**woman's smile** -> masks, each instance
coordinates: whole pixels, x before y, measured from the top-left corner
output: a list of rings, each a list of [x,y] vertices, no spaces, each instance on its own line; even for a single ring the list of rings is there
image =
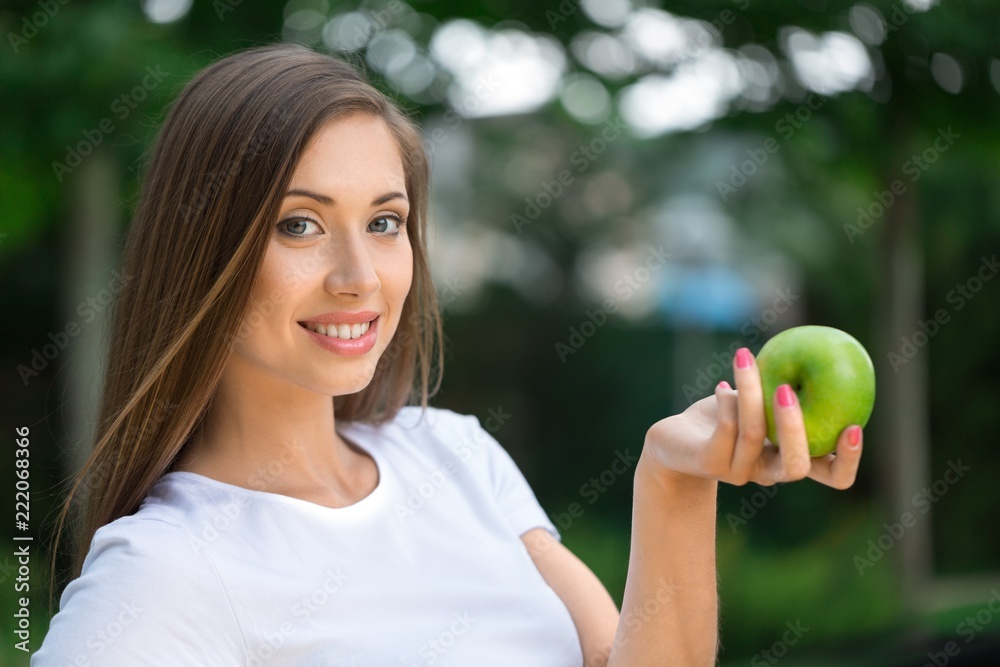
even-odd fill
[[[378,326],[379,316],[372,313],[359,313],[358,315],[375,317],[363,322],[331,322],[327,324],[315,321],[298,322],[299,326],[303,328],[310,337],[325,349],[342,354],[364,354],[371,351],[378,339]],[[356,319],[344,317],[336,313],[332,314],[339,319]],[[327,316],[319,319],[331,319]]]
[[[297,324],[312,331],[330,337],[346,340],[358,339],[368,331],[371,324],[380,315],[374,311],[347,312],[343,311],[336,311],[314,316]]]
[[[298,323],[315,342],[329,351],[344,354],[358,355],[367,353],[373,349],[377,341],[379,317],[369,322],[348,324],[344,323],[325,325],[321,323],[303,322]]]

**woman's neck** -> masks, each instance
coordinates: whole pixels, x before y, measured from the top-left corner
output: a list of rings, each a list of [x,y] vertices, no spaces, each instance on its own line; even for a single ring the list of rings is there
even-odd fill
[[[331,507],[343,507],[354,503],[370,494],[378,482],[377,467],[370,456],[342,438],[336,431],[333,399],[272,378],[253,378],[237,372],[227,372],[198,431],[180,453],[171,470],[191,472],[237,486],[297,497]]]

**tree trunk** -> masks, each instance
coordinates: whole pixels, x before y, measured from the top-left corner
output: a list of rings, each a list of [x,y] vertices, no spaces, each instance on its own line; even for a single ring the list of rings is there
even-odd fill
[[[97,150],[79,166],[73,175],[68,216],[69,228],[66,239],[63,308],[67,322],[76,322],[80,327],[80,332],[71,347],[67,361],[65,416],[65,434],[67,446],[67,473],[76,474],[91,450],[97,402],[102,384],[109,298],[113,296],[119,283],[113,276],[112,270],[117,260],[115,238],[119,231],[120,190],[117,164],[106,151]]]
[[[902,336],[911,340],[923,315],[924,272],[920,212],[915,183],[906,183],[907,191],[886,208],[878,255],[879,266],[873,317],[878,419],[873,448],[884,485],[890,523],[900,522],[905,512],[912,514],[916,521],[895,543],[890,553],[900,568],[905,603],[916,604],[928,587],[933,575],[933,555],[931,513],[921,515],[914,505],[913,498],[930,481],[930,445],[927,347],[920,348],[910,360],[901,354]],[[910,148],[909,134],[902,131],[899,122],[895,125],[894,146]],[[898,170],[908,157],[896,153],[891,168]],[[899,173],[890,170],[882,183],[887,190]]]

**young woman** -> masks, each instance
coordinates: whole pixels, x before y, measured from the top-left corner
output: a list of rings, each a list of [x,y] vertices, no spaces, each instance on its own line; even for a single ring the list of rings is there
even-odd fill
[[[77,564],[33,666],[136,665],[507,665],[553,667],[714,664],[717,642],[715,543],[717,482],[770,484],[809,477],[839,489],[852,485],[860,457],[861,428],[845,429],[835,455],[810,460],[797,399],[787,385],[766,397],[751,352],[741,348],[734,361],[735,390],[723,381],[712,396],[650,426],[635,473],[631,557],[621,613],[594,574],[565,547],[511,458],[474,418],[426,405],[440,384],[441,324],[425,250],[428,168],[420,132],[398,109],[345,62],[292,45],[252,49],[223,59],[196,75],[176,100],[157,139],[125,250],[122,271],[128,278],[115,305],[96,447],[60,515],[60,533],[75,496],[87,490]],[[782,449],[765,441],[764,400],[774,400]]]

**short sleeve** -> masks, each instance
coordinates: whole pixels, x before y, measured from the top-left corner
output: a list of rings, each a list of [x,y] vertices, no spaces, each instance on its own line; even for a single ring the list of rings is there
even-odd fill
[[[516,534],[521,535],[531,529],[540,527],[545,529],[561,542],[561,536],[544,511],[524,476],[510,455],[494,437],[483,428],[478,418],[473,415],[465,415],[474,431],[472,440],[483,445],[488,477],[497,502],[507,521]]]
[[[241,632],[222,585],[210,561],[186,529],[157,519],[141,518],[134,515],[119,519],[97,530],[79,577],[67,584],[60,599],[60,605],[38,652],[32,656],[30,667],[97,666],[120,667],[196,665],[228,667],[247,664],[247,653]]]

